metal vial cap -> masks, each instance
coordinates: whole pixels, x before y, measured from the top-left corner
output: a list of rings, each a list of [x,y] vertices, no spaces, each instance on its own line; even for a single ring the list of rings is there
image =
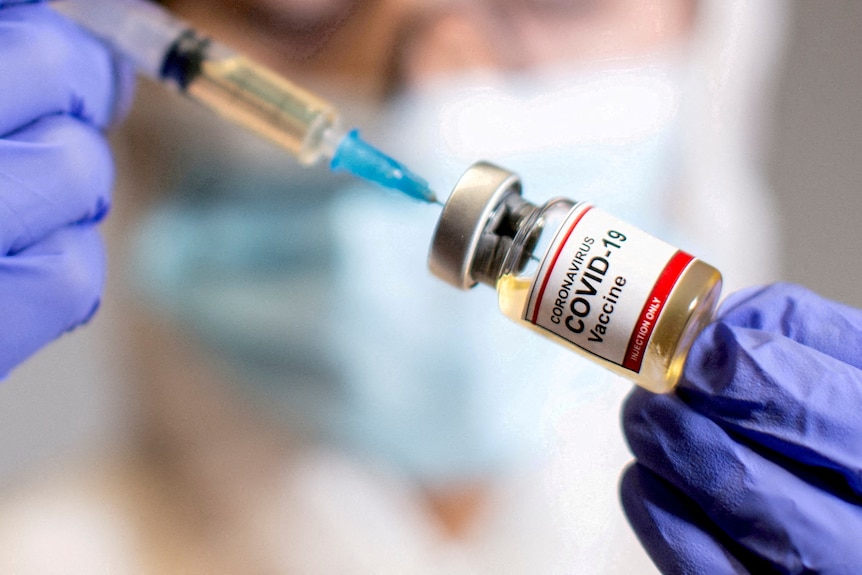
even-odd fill
[[[501,209],[512,200],[521,201],[521,184],[518,175],[486,162],[479,162],[470,167],[458,181],[443,209],[432,240],[428,262],[431,272],[440,279],[458,288],[466,290],[476,285],[480,279],[476,269],[478,263],[485,258],[499,241],[499,237],[494,233],[498,220],[506,216],[507,210]]]

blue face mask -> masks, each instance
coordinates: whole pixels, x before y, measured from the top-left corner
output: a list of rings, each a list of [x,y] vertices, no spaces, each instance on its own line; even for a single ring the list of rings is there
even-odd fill
[[[222,157],[201,168],[207,178],[188,178],[174,200],[153,212],[143,229],[139,251],[143,282],[159,303],[188,324],[233,367],[235,379],[265,404],[316,435],[331,438],[400,467],[429,483],[457,481],[502,470],[536,450],[539,417],[549,382],[564,377],[588,396],[608,381],[603,373],[505,319],[497,309],[494,295],[483,289],[461,294],[430,276],[424,265],[438,209],[329,178],[303,185],[292,175],[227,165]],[[639,63],[636,68],[592,73],[561,71],[499,79],[461,78],[400,99],[370,138],[428,178],[438,193],[446,193],[469,163],[487,158],[521,174],[529,200],[539,202],[556,195],[593,201],[650,230],[661,231],[663,194],[673,162],[677,91],[672,67]]]
[[[652,59],[623,60],[613,64],[573,70],[565,67],[507,75],[477,74],[442,80],[393,104],[387,131],[381,137],[409,164],[428,178],[432,186],[444,195],[468,165],[479,159],[489,160],[520,174],[531,202],[541,202],[554,195],[590,201],[623,218],[653,226],[667,224],[663,217],[667,191],[678,168],[679,118],[684,71],[675,53]]]

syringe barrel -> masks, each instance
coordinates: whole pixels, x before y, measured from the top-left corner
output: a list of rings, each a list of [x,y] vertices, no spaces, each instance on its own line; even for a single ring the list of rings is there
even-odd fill
[[[133,62],[141,73],[156,79],[160,78],[163,64],[166,56],[178,37],[187,29],[187,25],[159,6],[144,0],[65,0],[52,4],[56,9],[74,20],[96,36],[106,41],[115,49]]]
[[[186,24],[162,8],[145,0],[65,0],[55,3],[56,8],[105,41],[135,64],[140,72],[162,82],[174,84],[188,96],[232,121],[266,138],[290,152],[303,164],[312,164],[323,158],[331,158],[344,132],[340,129],[338,113],[329,103],[277,74],[222,45],[199,35]]]
[[[189,77],[183,89],[187,95],[234,122],[247,128],[287,150],[303,164],[312,165],[322,158],[331,158],[343,133],[337,111],[331,104],[270,70],[240,55],[233,55],[214,43],[208,50],[210,56],[202,60],[193,76]]]

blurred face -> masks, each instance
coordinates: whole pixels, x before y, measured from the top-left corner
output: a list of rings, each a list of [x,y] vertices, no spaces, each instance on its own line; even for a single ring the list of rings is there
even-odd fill
[[[168,3],[174,10],[230,44],[253,55],[283,73],[313,79],[318,77],[347,86],[353,94],[377,97],[406,86],[414,86],[438,75],[475,69],[516,70],[564,61],[590,62],[646,53],[683,39],[693,19],[693,0],[175,0]]]

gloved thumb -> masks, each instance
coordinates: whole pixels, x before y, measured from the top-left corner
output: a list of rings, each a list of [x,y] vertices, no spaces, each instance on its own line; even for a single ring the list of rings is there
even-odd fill
[[[862,360],[857,352],[862,346],[862,312],[823,298],[799,286],[777,284],[737,295],[723,307],[719,320],[704,330],[692,347],[677,395],[689,406],[717,423],[730,434],[742,438],[756,450],[793,461],[801,470],[834,482],[833,490],[862,504],[862,419],[858,415],[862,400]]]

